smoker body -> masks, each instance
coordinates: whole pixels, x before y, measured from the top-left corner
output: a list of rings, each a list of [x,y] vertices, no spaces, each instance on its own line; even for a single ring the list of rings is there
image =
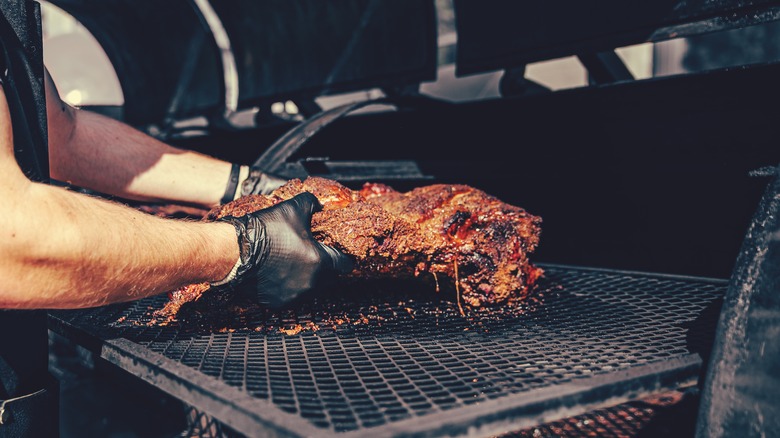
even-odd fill
[[[700,433],[717,430],[729,434],[772,427],[750,415],[728,422],[721,388],[762,399],[762,414],[778,410],[765,396],[738,385],[737,374],[769,369],[774,358],[756,352],[777,326],[749,304],[755,301],[776,313],[775,298],[776,168],[780,155],[776,146],[780,66],[770,63],[635,81],[614,56],[614,47],[771,21],[779,17],[777,4],[759,1],[671,2],[633,9],[616,2],[536,6],[502,2],[455,1],[458,36],[456,63],[460,75],[504,69],[501,97],[454,103],[422,96],[418,86],[436,75],[435,16],[433,2],[347,2],[337,7],[301,2],[316,18],[296,16],[294,7],[238,3],[263,26],[252,26],[233,8],[206,2],[100,2],[61,0],[55,2],[85,23],[107,50],[126,93],[123,119],[174,144],[291,176],[317,175],[334,178],[355,189],[365,182],[384,182],[400,190],[434,182],[468,184],[542,217],[542,242],[532,259],[547,268],[546,302],[522,315],[470,324],[441,301],[427,302],[383,286],[367,285],[378,301],[350,301],[348,292],[315,301],[299,313],[284,316],[297,323],[317,320],[318,312],[358,312],[375,305],[389,322],[384,325],[354,325],[290,336],[277,332],[194,333],[184,329],[141,329],[115,324],[134,316],[143,321],[143,308],[156,302],[50,314],[51,330],[92,350],[97,356],[245,434],[356,436],[365,433],[426,436],[495,435],[672,389],[698,387],[703,397],[697,422]],[[285,134],[321,114],[317,96],[369,88],[380,89],[392,105],[378,99],[372,111],[344,114],[301,143],[279,145]],[[551,93],[523,78],[526,63],[575,54],[589,70],[591,86]],[[344,25],[334,36],[345,50],[332,53],[325,72],[286,53],[323,48],[289,44],[287,52],[268,48],[267,38],[291,36],[280,24],[288,21],[302,27],[301,34],[319,38],[332,22]],[[131,8],[131,16],[163,31],[153,42],[118,17]],[[266,111],[271,102],[293,99],[302,111],[293,120]],[[207,121],[201,135],[184,135],[179,121],[200,117]],[[748,388],[776,385],[768,371]],[[241,124],[241,112],[254,109],[252,124]],[[246,59],[269,59],[277,68]],[[222,18],[217,28],[203,16]]]

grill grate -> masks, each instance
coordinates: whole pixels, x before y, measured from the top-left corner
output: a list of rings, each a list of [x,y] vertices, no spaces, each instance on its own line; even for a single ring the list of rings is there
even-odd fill
[[[575,417],[566,418],[527,429],[502,435],[496,438],[583,438],[590,437],[611,438],[644,437],[662,436],[667,437],[689,437],[695,435],[695,422],[697,411],[698,397],[696,391],[679,392],[671,391],[651,397],[637,400],[611,407],[598,409]]]
[[[620,383],[633,371],[661,364],[660,371],[684,367],[675,361],[696,352],[705,355],[712,340],[726,281],[553,266],[545,266],[546,274],[525,307],[497,312],[461,316],[452,297],[427,291],[342,291],[338,296],[321,297],[302,304],[296,311],[259,315],[253,326],[245,320],[221,333],[204,331],[202,325],[146,326],[150,311],[165,303],[160,296],[128,305],[52,313],[52,328],[72,338],[97,340],[105,345],[132,345],[123,354],[133,360],[133,366],[117,360],[113,362],[130,369],[146,358],[152,370],[171,368],[168,378],[154,377],[153,382],[185,399],[190,393],[167,381],[184,381],[188,387],[231,387],[248,396],[249,402],[226,402],[234,408],[211,413],[245,433],[257,428],[240,424],[229,412],[255,409],[254,415],[286,432],[299,426],[296,419],[319,431],[339,434],[371,428],[380,431],[426,431],[472,411],[469,421],[489,426],[491,422],[507,421],[508,416],[497,416],[491,405],[516,407],[513,419],[560,408],[569,400],[558,392],[540,408],[538,399],[526,396],[544,389],[571,388],[570,383],[620,374]],[[625,396],[638,388],[614,384],[611,389],[583,402],[598,403],[600,398]],[[265,400],[290,416],[278,421],[275,413],[259,408],[252,400]],[[298,325],[311,328],[289,336],[280,330]],[[653,391],[656,382],[639,384]]]

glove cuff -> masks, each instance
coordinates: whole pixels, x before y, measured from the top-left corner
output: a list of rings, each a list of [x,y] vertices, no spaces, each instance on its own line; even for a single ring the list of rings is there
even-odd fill
[[[248,173],[248,177],[244,179],[239,189],[238,197],[253,194],[258,194],[267,195],[277,188],[284,184],[286,181],[256,169],[247,169]]]
[[[245,182],[250,176],[250,170],[249,166],[244,165],[240,167],[238,177],[238,183],[235,191],[233,195],[233,200],[237,200],[243,196],[243,186]]]
[[[241,257],[239,256],[237,261],[232,268],[225,278],[216,282],[211,282],[209,286],[215,287],[224,285],[234,280],[237,274],[238,270],[242,263]]]
[[[240,165],[235,163],[231,164],[231,169],[230,173],[224,194],[220,201],[220,204],[225,204],[228,202],[232,201],[235,194],[236,188],[239,184]]]
[[[228,216],[218,219],[218,221],[228,222],[235,227],[236,234],[239,251],[239,258],[234,266],[225,278],[214,283],[209,283],[213,286],[232,285],[242,282],[246,273],[254,267],[261,265],[267,258],[269,249],[266,240],[266,230],[263,221],[248,215],[238,217]]]

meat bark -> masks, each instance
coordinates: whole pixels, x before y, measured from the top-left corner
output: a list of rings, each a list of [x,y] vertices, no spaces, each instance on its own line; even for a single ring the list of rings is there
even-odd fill
[[[335,181],[317,177],[310,177],[304,180],[293,179],[269,195],[250,195],[224,205],[209,212],[203,220],[213,221],[226,216],[239,216],[274,205],[303,192],[314,193],[324,208],[312,217],[312,231],[314,238],[355,258],[355,269],[347,276],[355,279],[414,278],[431,281],[437,288],[456,288],[459,298],[468,306],[500,305],[509,301],[525,299],[534,283],[544,272],[530,263],[529,256],[539,244],[541,218],[467,185],[439,184],[425,186],[401,193],[384,184],[366,183],[361,190],[352,190]],[[167,322],[175,318],[182,305],[210,294],[208,282],[186,286],[171,293],[169,303],[155,314],[158,322]]]

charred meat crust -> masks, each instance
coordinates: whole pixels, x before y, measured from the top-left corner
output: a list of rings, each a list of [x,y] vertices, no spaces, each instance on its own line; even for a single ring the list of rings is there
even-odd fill
[[[360,279],[434,277],[437,285],[457,288],[465,303],[472,306],[499,305],[508,301],[524,299],[542,271],[529,262],[528,257],[539,244],[541,219],[516,206],[504,203],[480,190],[464,185],[433,184],[401,193],[384,184],[368,183],[359,191],[354,191],[332,180],[310,177],[303,181],[294,179],[267,196],[250,195],[216,208],[205,215],[204,220],[212,221],[225,216],[239,216],[274,205],[306,191],[315,195],[324,208],[312,217],[312,233],[317,240],[337,248],[355,259],[355,268],[348,276]],[[198,300],[209,288],[206,283],[184,287],[171,293],[169,302],[157,315],[159,321],[172,320],[184,303]]]

